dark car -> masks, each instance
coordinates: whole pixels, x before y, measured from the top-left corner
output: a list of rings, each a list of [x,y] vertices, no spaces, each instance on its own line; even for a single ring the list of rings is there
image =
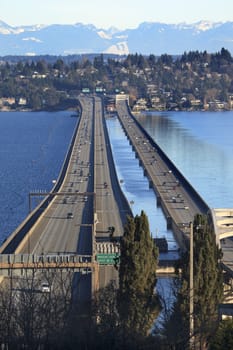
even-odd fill
[[[72,219],[73,217],[73,213],[72,212],[68,212],[67,215],[67,219]]]

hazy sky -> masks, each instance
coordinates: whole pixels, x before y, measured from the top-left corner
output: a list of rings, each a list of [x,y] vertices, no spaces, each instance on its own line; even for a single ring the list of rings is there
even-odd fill
[[[233,0],[0,0],[0,20],[1,20],[12,26],[34,24],[73,24],[77,23],[92,24],[99,28],[108,28],[112,26],[122,29],[131,28],[136,28],[139,23],[147,21],[153,22],[176,23],[186,22],[187,23],[193,23],[201,20],[218,21],[233,21]]]

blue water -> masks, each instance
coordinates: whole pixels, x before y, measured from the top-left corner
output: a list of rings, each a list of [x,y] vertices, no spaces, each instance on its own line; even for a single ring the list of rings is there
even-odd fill
[[[52,188],[52,181],[57,178],[66,154],[77,120],[77,118],[70,118],[71,112],[58,112],[54,113],[42,112],[33,113],[31,112],[1,112],[0,115],[0,211],[0,243],[17,227],[28,214],[29,208],[28,195],[30,191],[37,191],[42,190],[47,191]]]
[[[232,135],[233,129],[233,112],[166,112],[161,113],[149,113],[138,118],[142,124],[150,134],[177,166],[211,208],[233,208],[233,139]]]

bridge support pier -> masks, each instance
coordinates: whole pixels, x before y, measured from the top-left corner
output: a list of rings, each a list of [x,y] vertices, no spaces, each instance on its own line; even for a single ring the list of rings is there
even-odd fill
[[[161,205],[161,196],[157,195],[157,207],[160,207]]]
[[[97,264],[96,263],[94,268],[92,268],[92,294],[95,294],[99,289],[99,265]]]
[[[169,216],[167,216],[166,220],[167,218],[167,229],[171,229],[172,227],[172,218]]]

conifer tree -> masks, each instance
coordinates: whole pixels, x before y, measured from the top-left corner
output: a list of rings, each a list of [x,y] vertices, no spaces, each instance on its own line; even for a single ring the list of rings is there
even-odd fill
[[[140,216],[137,215],[136,218],[128,217],[121,243],[121,253],[119,273],[118,309],[122,328],[125,333],[132,333],[143,336],[147,335],[160,308],[158,299],[155,294],[156,276],[156,271],[158,255],[158,251],[150,234],[149,224],[146,214],[142,211]]]
[[[228,350],[232,350],[233,348],[233,321],[232,319],[228,319],[228,320],[221,321],[221,322],[217,331],[211,342],[209,349],[212,350],[223,350],[221,349]]]
[[[218,306],[221,301],[223,294],[223,286],[222,273],[219,262],[221,258],[221,251],[216,244],[215,234],[211,224],[208,221],[208,216],[199,214],[195,216],[193,225],[194,249],[193,257],[194,265],[193,267],[194,271],[194,334],[195,349],[205,349],[210,338],[216,329],[218,316]],[[171,330],[172,324],[174,329],[174,325],[179,325],[176,329],[176,334],[165,334],[172,339],[172,343],[177,343],[184,348],[189,341],[189,295],[189,275],[190,271],[189,258],[189,252],[182,257],[181,262],[182,275],[180,280],[181,286],[177,294],[177,300],[174,306],[172,315],[166,327],[167,331]]]
[[[204,348],[206,342],[216,328],[216,324],[218,317],[218,308],[223,296],[223,286],[222,271],[219,262],[222,256],[221,251],[216,244],[216,237],[212,225],[209,224],[206,216],[200,214],[195,216],[194,225],[194,318],[195,332],[198,334],[199,342]]]

